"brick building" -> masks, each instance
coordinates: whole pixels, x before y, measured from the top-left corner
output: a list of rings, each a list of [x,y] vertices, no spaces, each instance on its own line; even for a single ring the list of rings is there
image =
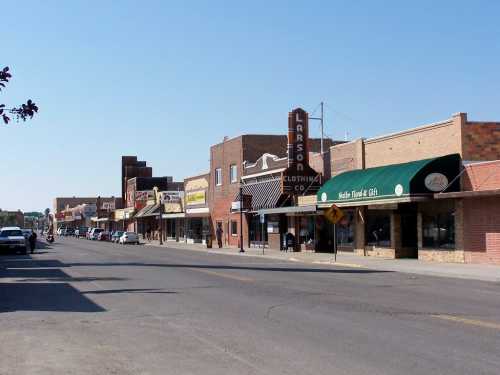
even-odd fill
[[[318,205],[324,208],[334,203],[342,207],[346,215],[344,222],[337,227],[341,248],[365,255],[396,257],[416,257],[427,260],[465,262],[497,259],[495,250],[491,250],[497,242],[496,215],[485,206],[496,207],[494,193],[487,198],[471,200],[460,194],[472,194],[478,188],[474,184],[483,169],[487,170],[489,184],[496,186],[497,171],[492,163],[480,165],[474,163],[500,159],[500,123],[468,121],[466,113],[457,113],[447,120],[395,133],[369,139],[360,139],[330,148],[330,163],[332,179],[326,183],[318,195]],[[383,197],[380,190],[393,181],[394,185]],[[479,220],[480,207],[485,208],[485,215]],[[424,184],[433,187],[436,191],[424,188]],[[366,196],[356,196],[364,191],[368,192]],[[345,190],[339,191],[341,185]],[[460,163],[455,163],[457,157]]]
[[[151,167],[148,167],[146,161],[138,161],[137,156],[122,156],[121,175],[121,186],[122,198],[125,203],[127,187],[127,181],[132,178],[137,177],[152,177],[153,172]]]
[[[238,200],[241,179],[248,179],[248,175],[252,175],[255,168],[262,168],[263,161],[273,166],[269,169],[279,169],[278,175],[286,169],[280,165],[286,166],[288,140],[286,135],[244,135],[230,139],[226,139],[221,143],[214,145],[210,148],[210,169],[209,202],[212,230],[216,229],[219,224],[223,227],[223,245],[239,247],[240,231],[240,219],[239,210],[234,205]],[[248,246],[253,242],[261,241],[256,229],[256,222],[255,210],[262,207],[249,207],[248,212],[243,215],[243,238],[244,246]],[[321,146],[321,139],[308,139],[308,143],[310,164],[320,173],[324,171],[329,175],[329,165],[324,166],[324,160],[319,153]],[[330,139],[324,139],[325,150],[340,142],[335,142]],[[261,174],[265,180],[267,175],[271,175],[275,179],[274,172],[266,170]],[[266,182],[261,186],[266,195],[270,184]],[[279,237],[275,245],[279,247]]]

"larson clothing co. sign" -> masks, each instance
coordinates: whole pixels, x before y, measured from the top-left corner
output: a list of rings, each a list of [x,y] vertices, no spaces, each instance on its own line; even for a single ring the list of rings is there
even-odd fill
[[[317,192],[321,184],[321,176],[309,166],[309,154],[308,113],[300,108],[298,108],[289,113],[288,122],[288,168],[283,172],[282,183],[283,192],[288,194],[299,195],[309,194]]]

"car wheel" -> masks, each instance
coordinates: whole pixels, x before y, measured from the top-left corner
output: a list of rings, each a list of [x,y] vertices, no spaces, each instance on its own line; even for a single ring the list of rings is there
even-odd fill
[[[22,250],[21,248],[21,253],[22,255],[26,255],[27,253],[27,249],[25,246]]]
[[[139,245],[141,243],[138,241],[137,240],[136,245]]]

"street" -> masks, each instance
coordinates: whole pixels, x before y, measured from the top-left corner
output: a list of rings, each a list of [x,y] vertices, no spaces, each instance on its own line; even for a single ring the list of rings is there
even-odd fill
[[[169,249],[140,245],[125,246],[104,242],[59,238],[52,246],[43,245],[33,256],[5,255],[0,257],[0,375],[45,374],[309,374],[498,374],[500,365],[500,284],[494,283],[348,268],[303,264],[175,249],[173,243]]]

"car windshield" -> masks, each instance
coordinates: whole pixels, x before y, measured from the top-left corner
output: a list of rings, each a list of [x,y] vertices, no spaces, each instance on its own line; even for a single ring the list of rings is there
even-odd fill
[[[121,235],[125,232],[121,231],[117,231],[116,230],[115,235]]]
[[[0,237],[18,236],[23,236],[22,232],[19,230],[4,230],[0,232]]]
[[[126,235],[135,235],[135,233],[133,232],[126,232]]]

